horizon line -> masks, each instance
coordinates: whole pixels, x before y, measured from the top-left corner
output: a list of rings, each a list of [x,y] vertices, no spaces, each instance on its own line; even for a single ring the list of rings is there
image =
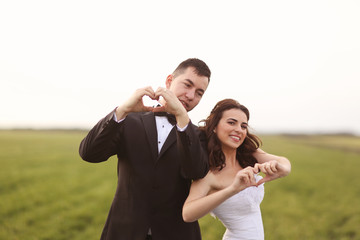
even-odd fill
[[[360,137],[360,134],[354,133],[356,132],[346,131],[293,131],[284,131],[278,130],[280,131],[256,131],[257,133],[255,134],[264,135],[334,135],[351,136]],[[0,131],[80,131],[87,132],[91,130],[91,128],[75,127],[4,127],[0,127]]]

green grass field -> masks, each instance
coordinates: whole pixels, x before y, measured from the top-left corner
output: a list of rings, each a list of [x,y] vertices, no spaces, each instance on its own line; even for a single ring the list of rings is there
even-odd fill
[[[0,240],[11,240],[84,240],[99,239],[116,188],[116,158],[100,164],[93,164],[82,161],[78,154],[78,145],[87,132],[75,131],[5,131],[0,131]],[[263,150],[288,157],[292,163],[292,173],[288,177],[265,184],[265,197],[261,206],[262,210],[266,240],[295,239],[335,239],[360,239],[360,183],[356,176],[360,167],[360,138],[349,136],[263,136]],[[203,240],[221,239],[224,229],[221,223],[208,215],[200,220]]]

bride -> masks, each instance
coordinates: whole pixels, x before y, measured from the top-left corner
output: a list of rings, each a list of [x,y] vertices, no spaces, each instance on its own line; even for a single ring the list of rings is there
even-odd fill
[[[242,239],[246,240],[253,239],[264,239],[264,233],[262,220],[261,216],[260,205],[264,195],[264,183],[282,177],[287,176],[291,170],[291,163],[284,157],[276,156],[265,152],[259,148],[261,142],[259,138],[248,131],[249,112],[247,108],[236,101],[232,99],[226,99],[217,103],[206,120],[204,121],[205,125],[201,129],[205,132],[208,142],[210,172],[202,179],[196,180],[192,183],[189,195],[183,206],[183,218],[185,222],[193,222],[210,212],[219,218],[227,229],[222,240],[229,240]],[[263,178],[257,173],[261,171],[266,176]]]

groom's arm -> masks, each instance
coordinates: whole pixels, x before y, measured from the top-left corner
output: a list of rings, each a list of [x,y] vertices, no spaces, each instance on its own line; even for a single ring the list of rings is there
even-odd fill
[[[206,136],[194,125],[190,121],[188,125],[184,131],[177,131],[177,142],[179,154],[181,162],[181,168],[183,177],[189,179],[196,179],[203,178],[207,173],[209,169],[208,160],[208,154],[206,150],[207,144],[206,140]]]
[[[114,120],[115,109],[105,117],[98,122],[89,132],[85,138],[81,141],[79,149],[79,153],[82,159],[86,161],[96,163],[106,161],[108,158],[117,153],[117,147],[119,146],[121,127],[124,124],[121,122],[119,123]]]

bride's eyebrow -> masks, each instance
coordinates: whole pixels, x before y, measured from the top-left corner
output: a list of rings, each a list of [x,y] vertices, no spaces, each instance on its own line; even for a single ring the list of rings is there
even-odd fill
[[[238,120],[233,118],[228,118],[228,120],[238,122]]]

